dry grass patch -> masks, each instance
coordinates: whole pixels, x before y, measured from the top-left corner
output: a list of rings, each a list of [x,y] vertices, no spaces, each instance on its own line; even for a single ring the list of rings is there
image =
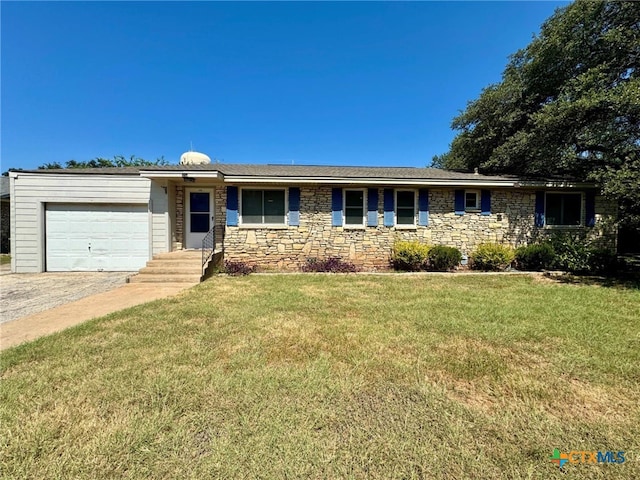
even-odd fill
[[[529,277],[437,276],[276,275],[214,278],[179,297],[129,309],[3,353],[0,398],[0,470],[6,478],[436,478],[547,479],[561,474],[548,458],[553,449],[626,450],[628,461],[621,465],[564,468],[572,478],[639,478],[640,384],[640,295],[639,290],[541,283]]]

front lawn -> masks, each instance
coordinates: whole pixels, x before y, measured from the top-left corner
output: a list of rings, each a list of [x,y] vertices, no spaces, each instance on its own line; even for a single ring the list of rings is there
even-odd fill
[[[599,478],[640,479],[640,289],[561,284],[525,276],[274,275],[241,277],[216,277],[179,296],[123,311],[3,353],[0,398],[0,469],[5,478],[227,478],[395,478],[496,479]],[[566,464],[561,472],[549,459],[555,448],[561,451],[625,451],[623,464]]]

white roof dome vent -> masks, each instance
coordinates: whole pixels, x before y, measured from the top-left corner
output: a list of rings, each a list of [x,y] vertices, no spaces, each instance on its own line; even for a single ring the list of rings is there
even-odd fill
[[[180,158],[180,165],[202,165],[211,163],[210,157],[205,154],[193,151],[189,151],[182,154]]]

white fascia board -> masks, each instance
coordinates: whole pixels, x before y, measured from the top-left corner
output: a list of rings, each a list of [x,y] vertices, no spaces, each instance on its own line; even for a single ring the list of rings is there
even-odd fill
[[[588,182],[564,181],[556,181],[543,180],[539,181],[522,181],[518,182],[520,187],[535,188],[565,188],[574,189],[595,188],[597,184]]]
[[[44,168],[42,173],[38,172],[33,172],[15,171],[9,172],[9,177],[16,179],[27,176],[36,177],[34,176],[58,179],[77,178],[87,177],[92,178],[116,178],[118,177],[135,178],[139,177],[138,173],[113,173],[109,174],[99,173],[90,173],[82,172],[80,168],[78,172],[68,173],[63,173],[59,172],[53,173],[48,173]]]
[[[205,172],[199,171],[140,171],[140,176],[145,178],[154,179],[164,178],[167,179],[173,179],[192,178],[196,179],[201,178],[211,178],[220,180],[224,179],[221,173],[217,171],[209,171]]]
[[[395,185],[418,186],[449,186],[472,187],[514,187],[518,186],[518,182],[514,180],[450,180],[428,179],[360,178],[338,177],[269,177],[247,176],[224,176],[225,183],[246,183],[313,184],[373,185]]]

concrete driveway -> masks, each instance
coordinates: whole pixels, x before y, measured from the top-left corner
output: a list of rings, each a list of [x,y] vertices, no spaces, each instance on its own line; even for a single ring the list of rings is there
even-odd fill
[[[0,323],[8,322],[78,300],[91,295],[108,291],[125,284],[130,272],[72,272],[68,273],[11,274],[0,276]]]
[[[63,273],[5,275],[0,278],[1,295],[0,350],[4,349],[60,331],[90,319],[154,300],[175,295],[195,285],[195,283],[125,283],[128,273]]]

